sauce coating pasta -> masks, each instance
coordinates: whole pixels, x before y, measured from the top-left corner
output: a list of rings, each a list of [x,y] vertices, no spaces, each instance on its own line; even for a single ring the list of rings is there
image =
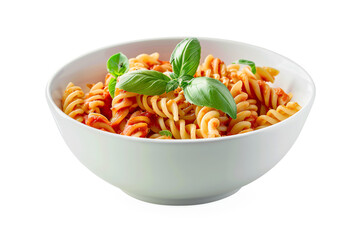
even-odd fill
[[[199,66],[194,77],[211,77],[221,82],[227,87],[235,101],[237,113],[235,120],[220,110],[204,106],[197,106],[185,100],[184,93],[180,87],[172,91],[160,95],[150,96],[130,92],[116,88],[113,98],[109,95],[109,81],[112,75],[108,73],[103,81],[88,85],[89,89],[86,94],[79,86],[69,83],[65,90],[62,100],[62,110],[68,115],[78,121],[95,128],[112,133],[126,136],[159,139],[191,139],[220,137],[245,133],[273,125],[290,117],[301,109],[300,104],[291,101],[292,93],[286,93],[283,89],[271,87],[280,71],[270,67],[256,67],[256,73],[252,72],[249,66],[234,64],[227,65],[221,60],[209,54]],[[150,54],[141,54],[134,58],[129,59],[129,71],[144,70],[154,70],[169,76],[172,72],[172,67],[169,61],[160,61],[158,52]],[[165,130],[167,135],[162,134]]]

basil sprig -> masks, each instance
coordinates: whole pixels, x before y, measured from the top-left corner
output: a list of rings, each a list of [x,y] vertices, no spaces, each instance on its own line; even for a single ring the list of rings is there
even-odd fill
[[[125,55],[120,52],[116,54],[115,54],[108,59],[107,64],[107,70],[113,77],[110,79],[108,87],[109,88],[109,92],[112,98],[114,97],[115,90],[116,86],[117,78],[118,77],[128,72],[129,68],[129,63],[128,59]]]
[[[256,66],[254,62],[252,61],[247,60],[243,59],[240,59],[232,63],[235,64],[242,64],[250,66],[252,73],[255,74],[256,72]]]
[[[235,101],[227,87],[218,80],[207,77],[201,77],[195,78],[193,77],[197,69],[200,62],[201,48],[198,39],[194,38],[186,38],[178,44],[172,53],[170,60],[173,70],[173,72],[169,74],[170,77],[160,72],[152,70],[139,70],[127,73],[118,78],[116,88],[122,89],[126,91],[147,95],[160,95],[166,92],[172,91],[180,87],[184,90],[184,95],[187,101],[199,106],[206,106],[220,110],[228,114],[231,118],[236,119],[237,111]]]

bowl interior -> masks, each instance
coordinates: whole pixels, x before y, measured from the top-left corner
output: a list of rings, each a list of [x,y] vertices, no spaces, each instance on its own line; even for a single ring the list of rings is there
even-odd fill
[[[202,49],[202,60],[209,54],[219,58],[228,64],[238,59],[245,59],[253,61],[259,66],[271,66],[281,71],[273,85],[293,94],[293,101],[297,101],[303,107],[311,102],[315,94],[315,88],[310,76],[298,65],[285,57],[271,51],[258,47],[243,43],[225,40],[215,39],[199,38]],[[54,103],[60,108],[61,98],[67,84],[71,82],[82,87],[85,93],[89,90],[85,85],[89,83],[94,83],[104,80],[106,72],[106,62],[110,56],[120,51],[130,58],[134,57],[142,53],[150,54],[154,52],[159,52],[161,60],[169,60],[172,52],[175,47],[183,38],[171,38],[167,39],[158,39],[138,41],[121,44],[95,51],[79,58],[71,62],[65,66],[57,73],[49,84],[48,91]]]

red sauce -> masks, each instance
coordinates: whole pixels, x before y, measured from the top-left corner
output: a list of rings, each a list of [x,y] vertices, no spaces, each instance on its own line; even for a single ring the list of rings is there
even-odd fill
[[[152,118],[154,118],[154,115],[150,113],[146,112],[137,111],[133,113],[127,122],[124,131],[120,134],[129,136],[131,135],[138,132],[141,132],[141,136],[139,137],[145,137],[148,133],[150,131],[148,127],[148,123],[147,120],[143,119],[144,117],[149,119],[150,123]]]
[[[112,98],[108,90],[106,89],[104,92],[104,107],[103,105],[100,109],[101,114],[105,116],[107,119],[111,119],[112,115],[111,106],[112,108]]]
[[[285,93],[283,89],[279,88],[275,88],[275,92],[279,97],[281,100],[285,102],[289,100],[289,95]]]
[[[140,116],[144,116],[150,118],[151,120],[155,120],[156,119],[155,115],[148,112],[143,112],[138,115]]]
[[[259,86],[261,90],[262,91],[266,86],[267,85],[265,81],[261,80],[259,80],[257,81]]]
[[[104,118],[100,116],[90,116],[92,117],[88,117],[86,121],[86,124],[90,126],[97,122],[101,122],[109,124],[108,123]]]
[[[246,120],[250,122],[252,127],[255,127],[255,125],[257,117],[253,115],[250,116],[250,117],[246,119]]]

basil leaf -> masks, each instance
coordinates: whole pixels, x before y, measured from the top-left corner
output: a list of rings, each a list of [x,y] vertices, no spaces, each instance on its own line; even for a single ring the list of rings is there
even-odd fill
[[[181,88],[185,88],[190,82],[194,77],[192,76],[186,75],[181,77],[180,76],[179,81]]]
[[[176,79],[177,77],[175,73],[171,72],[169,75],[171,79]]]
[[[184,89],[184,95],[187,101],[193,104],[200,106],[205,106],[214,108],[222,111],[228,114],[231,118],[236,119],[237,112],[237,108],[234,99],[229,91],[225,85],[218,80],[212,78],[204,77],[199,77],[193,79]]]
[[[160,135],[165,136],[172,137],[172,133],[168,130],[163,130],[159,132]]]
[[[173,72],[179,77],[185,75],[189,75],[193,76],[197,70],[200,60],[201,53],[201,49],[200,42],[195,38],[186,38],[179,43],[174,50],[171,55],[170,62],[173,68]]]
[[[173,91],[178,88],[179,84],[179,82],[177,80],[173,79],[169,81],[166,86],[166,93]]]
[[[112,98],[114,98],[115,90],[116,82],[117,84],[116,78],[112,77],[109,82],[108,87],[109,92]]]
[[[256,72],[256,67],[254,62],[248,60],[242,59],[240,59],[235,62],[232,63],[235,64],[240,64],[249,65],[251,68],[252,73],[255,74]]]
[[[146,95],[160,95],[164,93],[166,89],[167,84],[170,80],[170,78],[162,73],[157,71],[151,70],[138,70],[127,73],[123,75],[119,78],[119,82],[116,84],[116,88],[122,89],[126,91]]]
[[[109,58],[107,62],[107,71],[116,77],[119,76],[123,75],[125,73],[129,70],[129,63],[128,59],[125,55],[121,53],[117,53]]]

